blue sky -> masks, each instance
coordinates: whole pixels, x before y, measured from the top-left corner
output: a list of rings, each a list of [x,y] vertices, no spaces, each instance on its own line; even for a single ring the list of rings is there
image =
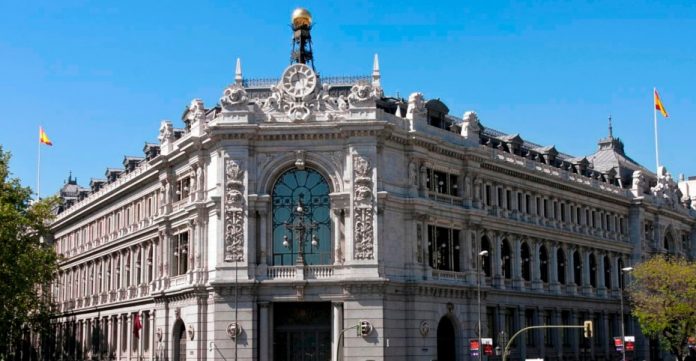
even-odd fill
[[[106,167],[120,166],[124,155],[141,155],[144,141],[156,141],[160,120],[171,119],[179,127],[181,112],[192,98],[201,97],[209,107],[217,102],[225,86],[233,81],[235,58],[240,57],[246,78],[277,77],[288,64],[290,45],[289,15],[296,6],[308,7],[315,18],[313,36],[316,70],[325,75],[368,75],[371,71],[373,53],[379,53],[385,91],[387,96],[422,91],[426,98],[441,98],[458,117],[468,110],[475,110],[485,126],[509,133],[520,133],[523,138],[544,145],[555,144],[560,151],[580,156],[595,152],[598,139],[607,135],[607,115],[613,115],[614,134],[625,142],[627,154],[650,169],[655,169],[652,88],[657,87],[671,118],[659,119],[660,161],[674,174],[696,175],[696,51],[696,4],[692,1],[647,2],[641,1],[533,2],[471,1],[370,1],[342,2],[324,1],[286,2],[240,1],[144,2],[136,1],[101,2],[65,1],[3,2],[0,6],[0,93],[0,145],[14,154],[10,170],[27,185],[35,187],[38,127],[42,123],[55,146],[42,148],[41,195],[56,192],[71,170],[81,184],[87,185],[91,177],[103,177]]]

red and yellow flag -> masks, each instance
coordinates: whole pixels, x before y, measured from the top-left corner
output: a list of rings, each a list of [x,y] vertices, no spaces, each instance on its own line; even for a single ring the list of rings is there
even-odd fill
[[[658,93],[656,89],[654,89],[654,99],[655,109],[660,111],[663,116],[664,117],[668,117],[668,114],[663,105],[661,101]]]
[[[52,143],[45,132],[41,126],[40,128],[39,135],[39,139],[40,143],[47,144],[45,145],[52,146]]]

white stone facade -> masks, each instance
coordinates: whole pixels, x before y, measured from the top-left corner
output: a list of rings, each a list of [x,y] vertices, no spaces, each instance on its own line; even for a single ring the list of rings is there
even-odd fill
[[[581,160],[482,127],[476,114],[469,111],[462,120],[448,115],[441,101],[427,101],[417,92],[406,101],[384,99],[376,58],[372,77],[331,86],[303,64],[290,65],[278,82],[262,87],[243,81],[239,65],[237,80],[224,90],[219,106],[206,110],[201,100],[195,99],[183,117],[187,128],[178,131],[166,120],[160,126],[160,151],[60,213],[53,225],[56,250],[65,257],[53,291],[61,316],[56,319],[56,334],[49,348],[62,351],[62,359],[171,360],[188,360],[286,360],[278,351],[282,306],[308,304],[331,316],[328,321],[306,332],[330,332],[330,354],[316,359],[367,360],[424,360],[441,359],[470,360],[469,340],[475,338],[478,315],[477,282],[481,277],[483,335],[495,338],[530,324],[581,324],[584,319],[595,320],[595,338],[584,346],[579,331],[539,331],[517,341],[512,358],[578,359],[590,354],[598,360],[615,358],[611,338],[618,335],[620,269],[657,252],[696,257],[696,213],[676,200],[676,184],[664,174],[637,174],[631,179],[615,180],[616,172],[597,172]],[[330,258],[305,266],[277,261],[295,253],[284,253],[274,232],[274,188],[285,171],[309,169],[321,175],[329,186],[326,233],[319,240]],[[375,328],[367,338],[348,330],[339,344],[339,333],[367,319]],[[648,343],[638,337],[636,359],[649,357]],[[638,334],[638,326],[629,319],[626,334]],[[137,317],[143,326],[137,339],[133,331]],[[488,250],[477,273],[477,254]]]

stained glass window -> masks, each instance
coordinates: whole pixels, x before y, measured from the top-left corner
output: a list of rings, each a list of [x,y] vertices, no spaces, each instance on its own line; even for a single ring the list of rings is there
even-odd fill
[[[289,229],[287,225],[294,225],[299,221],[296,208],[301,201],[304,217],[304,225],[316,227],[312,230],[308,229],[303,236],[305,263],[309,265],[316,264],[332,264],[330,208],[329,195],[330,191],[328,183],[322,175],[313,169],[306,168],[302,170],[292,169],[282,174],[274,186],[272,194],[273,246],[273,265],[294,265],[298,254],[300,232]],[[312,245],[312,236],[316,236],[317,246]]]

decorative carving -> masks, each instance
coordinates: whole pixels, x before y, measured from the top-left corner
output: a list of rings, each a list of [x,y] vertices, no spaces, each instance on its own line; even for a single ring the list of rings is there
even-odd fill
[[[194,338],[195,333],[194,326],[192,325],[188,325],[187,329],[187,333],[190,340],[193,340]]]
[[[203,192],[205,189],[204,177],[204,173],[203,166],[199,166],[196,170],[196,175],[195,182],[197,186],[198,191]],[[197,200],[203,200],[202,198],[202,194],[201,192],[201,197]]]
[[[247,94],[245,90],[242,85],[238,84],[232,84],[226,88],[224,92],[222,97],[220,98],[220,102],[224,110],[231,111],[247,110],[248,98]]]
[[[674,207],[680,204],[682,193],[679,189],[677,184],[674,181],[670,173],[669,174],[664,166],[660,166],[658,169],[657,180],[656,186],[651,188],[652,195],[661,200],[668,205]]]
[[[637,170],[633,172],[633,174],[632,189],[631,189],[634,196],[638,196],[642,195],[645,187],[645,179],[641,171]]]
[[[160,143],[161,144],[174,141],[174,137],[173,126],[171,122],[169,121],[163,120],[160,126],[158,139]]]
[[[417,161],[413,160],[409,162],[409,169],[408,167],[409,173],[409,184],[413,186],[417,186],[418,184],[418,170]]]
[[[351,92],[348,96],[348,101],[350,108],[354,108],[375,107],[375,100],[378,96],[378,93],[374,90],[372,86],[368,84],[357,84],[352,86]]]
[[[235,339],[241,334],[242,330],[242,326],[236,322],[233,322],[227,325],[226,331],[228,335],[231,339]]]
[[[163,333],[162,329],[158,327],[156,331],[156,337],[158,342],[161,342],[163,337]]]
[[[368,160],[360,155],[356,155],[353,160],[354,178],[354,206],[355,212],[354,231],[355,235],[354,258],[361,260],[374,259],[374,254],[373,250],[374,246],[373,218],[374,216],[372,189],[373,185],[372,176],[372,168]]]
[[[225,163],[225,200],[224,204],[225,214],[225,229],[224,240],[225,244],[224,253],[224,260],[227,262],[238,262],[244,260],[244,213],[245,209],[244,200],[244,184],[243,180],[244,176],[244,172],[239,164],[235,160],[227,159]]]
[[[419,92],[415,92],[410,95],[408,101],[407,113],[406,118],[412,120],[415,116],[421,115],[425,113],[425,103],[424,99],[423,94]]]
[[[479,123],[479,119],[476,113],[472,111],[468,111],[464,113],[463,120],[461,128],[461,135],[466,138],[470,138],[470,137],[474,136],[478,137],[480,135],[481,127]]]
[[[430,329],[430,325],[428,321],[422,321],[419,326],[419,333],[424,337],[428,335]]]
[[[420,223],[416,225],[416,251],[417,261],[419,264],[423,262],[423,248],[422,250],[423,238],[422,226]]]
[[[205,121],[205,113],[204,102],[200,99],[196,98],[191,101],[184,119],[190,120],[192,124],[197,122],[201,123]]]
[[[298,151],[295,151],[296,158],[295,165],[299,170],[304,170],[305,168],[305,151],[301,150],[296,150]]]

